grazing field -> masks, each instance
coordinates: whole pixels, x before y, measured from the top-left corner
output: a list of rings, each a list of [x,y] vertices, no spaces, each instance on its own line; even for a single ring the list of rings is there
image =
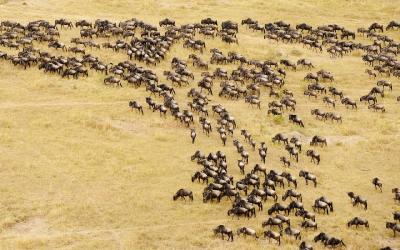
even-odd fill
[[[195,38],[205,41],[206,48],[203,54],[183,47],[184,38],[174,43],[162,61],[155,66],[132,60],[136,64],[152,70],[161,82],[173,86],[162,73],[171,69],[171,60],[175,57],[188,61],[188,69],[194,73],[194,80],[189,79],[189,86],[175,87],[175,99],[183,109],[188,109],[186,104],[192,100],[186,93],[202,79],[201,72],[212,72],[219,67],[231,72],[239,67],[240,63],[210,64],[211,48],[219,48],[225,55],[234,50],[248,59],[279,61],[284,58],[294,62],[302,58],[308,59],[316,68],[299,67],[296,71],[287,69],[284,87],[275,89],[282,95],[283,88],[292,91],[297,102],[295,111],[285,110],[282,116],[267,115],[269,102],[281,99],[269,96],[269,90],[261,86],[261,109],[246,103],[244,98],[232,99],[218,96],[221,80],[215,79],[208,110],[213,130],[209,136],[203,133],[198,114],[193,111],[197,136],[195,143],[191,144],[190,129],[175,119],[169,112],[163,117],[149,109],[144,98],[150,96],[144,85],[138,88],[130,87],[122,80],[123,88],[103,85],[104,74],[89,69],[89,76],[67,79],[57,74],[45,73],[36,66],[25,68],[0,58],[0,249],[260,249],[298,249],[301,241],[312,244],[316,250],[325,246],[312,240],[320,231],[343,240],[347,249],[378,249],[384,247],[400,248],[400,232],[393,238],[393,231],[385,228],[385,223],[393,220],[393,212],[400,210],[400,203],[395,201],[392,189],[400,186],[400,103],[396,99],[400,94],[400,78],[379,73],[375,79],[364,72],[371,68],[361,58],[366,52],[358,48],[341,57],[331,56],[324,45],[322,54],[300,44],[264,39],[264,32],[254,31],[239,23],[246,17],[258,20],[261,25],[282,20],[294,26],[304,22],[313,26],[338,24],[353,32],[362,27],[367,28],[374,22],[386,25],[393,20],[399,21],[400,1],[341,0],[267,1],[227,1],[223,0],[191,1],[61,0],[0,0],[0,21],[10,20],[25,24],[42,18],[53,24],[55,19],[65,18],[74,22],[83,19],[93,22],[99,18],[118,23],[134,17],[156,26],[165,17],[175,20],[177,25],[196,23],[208,17],[221,21],[231,20],[239,24],[238,44],[223,43],[220,37],[210,38],[197,34]],[[203,190],[207,185],[191,181],[191,175],[203,168],[189,158],[197,149],[206,154],[220,150],[226,154],[229,174],[237,181],[244,178],[236,164],[240,157],[233,145],[233,139],[238,139],[250,155],[245,171],[249,172],[260,159],[258,151],[261,142],[266,142],[268,149],[265,168],[288,172],[297,178],[298,186],[296,190],[302,194],[305,209],[311,211],[315,199],[325,195],[334,203],[334,211],[328,215],[316,212],[317,230],[300,228],[303,218],[290,215],[292,228],[301,229],[302,240],[297,240],[284,234],[280,247],[272,240],[264,239],[262,223],[270,216],[266,212],[274,203],[271,198],[264,202],[264,211],[257,211],[257,218],[233,218],[226,213],[233,203],[224,196],[220,202],[203,202]],[[325,87],[334,86],[357,103],[358,109],[346,108],[336,97],[336,108],[322,103],[323,96],[331,96],[329,92],[310,98],[303,94],[310,82],[303,79],[308,74],[323,69],[332,73],[334,81],[320,81]],[[297,162],[291,157],[291,167],[284,167],[279,157],[289,155],[281,144],[271,142],[271,138],[278,133],[299,137],[304,146]],[[237,127],[224,147],[217,131],[217,114],[213,114],[211,105],[222,104],[236,120]],[[378,80],[387,80],[393,84],[393,92],[386,89],[384,98],[377,96],[379,104],[383,104],[387,112],[373,111],[358,99],[375,87]],[[125,51],[116,52],[110,49],[85,48],[86,52],[98,57],[102,62],[117,64],[129,59]],[[343,123],[317,120],[310,112],[316,108],[342,115]],[[79,28],[59,28],[59,41],[72,48],[71,38],[80,37]],[[234,230],[234,241],[230,242],[213,235],[213,229],[221,223]],[[82,56],[48,47],[46,42],[34,42],[32,46],[53,55]],[[194,201],[172,200],[173,195],[180,187],[193,191]],[[353,205],[347,194],[350,190],[368,200],[368,210]],[[208,70],[196,69],[187,57],[194,52],[209,64]],[[245,226],[255,229],[260,238],[237,236],[236,229]],[[309,171],[318,178],[317,188],[299,177],[299,170]],[[328,147],[311,147],[309,143],[314,134],[327,138]],[[347,222],[357,216],[368,220],[370,227],[347,227]],[[322,157],[319,165],[312,163],[305,153],[307,149],[315,149]],[[254,151],[239,132],[243,129],[248,130],[257,144]],[[143,105],[144,116],[130,109],[128,103],[134,99]],[[304,128],[288,121],[288,114],[297,114],[304,123]],[[400,28],[382,33],[400,43]],[[372,44],[372,39],[356,33],[355,43]],[[371,182],[375,176],[383,182],[383,191],[376,190]],[[290,200],[282,201],[281,197],[287,188],[285,179],[285,188],[276,187],[280,204],[288,204]],[[122,37],[94,38],[97,43],[114,42]],[[0,51],[15,56],[19,51],[0,45]],[[163,97],[151,95],[157,103],[163,103]],[[161,34],[167,29],[158,27]]]

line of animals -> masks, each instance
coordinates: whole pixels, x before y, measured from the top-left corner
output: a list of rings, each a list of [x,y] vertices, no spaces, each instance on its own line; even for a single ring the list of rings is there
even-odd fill
[[[58,74],[63,78],[79,79],[95,72],[105,74],[103,84],[116,87],[131,86],[137,88],[144,87],[149,94],[145,101],[151,111],[167,117],[168,111],[175,119],[190,129],[191,142],[195,143],[197,136],[195,126],[196,114],[203,133],[209,136],[215,125],[223,146],[227,145],[228,136],[232,137],[237,126],[235,118],[222,104],[214,104],[209,111],[208,105],[219,80],[218,97],[233,100],[241,99],[251,107],[261,109],[261,93],[266,90],[275,99],[269,103],[267,115],[282,116],[285,111],[296,112],[297,101],[291,90],[284,88],[286,75],[291,71],[312,70],[316,67],[310,60],[303,58],[293,61],[282,59],[278,61],[266,60],[253,60],[233,51],[225,53],[217,48],[206,49],[206,40],[218,38],[233,47],[239,45],[239,24],[232,21],[223,21],[219,28],[217,19],[207,18],[196,23],[177,26],[174,20],[166,18],[159,22],[160,28],[134,18],[119,23],[98,19],[93,22],[82,20],[75,22],[62,18],[53,23],[43,20],[34,21],[24,25],[17,22],[5,21],[0,22],[0,46],[7,48],[10,52],[0,52],[0,58],[11,62],[14,66],[25,69],[34,66],[45,73]],[[235,182],[233,176],[229,175],[226,157],[222,151],[205,155],[198,151],[190,158],[204,168],[192,175],[192,182],[197,181],[207,184],[203,192],[203,202],[220,201],[224,196],[233,199],[232,208],[227,211],[227,216],[251,218],[256,216],[256,206],[260,212],[269,196],[275,203],[267,210],[270,217],[261,226],[271,228],[263,233],[264,237],[275,240],[280,244],[283,233],[301,241],[301,231],[291,226],[289,215],[301,216],[304,220],[300,227],[318,229],[315,212],[328,214],[333,212],[333,202],[324,196],[317,198],[312,206],[313,212],[307,211],[302,203],[302,194],[295,190],[298,184],[296,177],[287,172],[269,171],[261,164],[256,164],[247,175],[245,169],[249,162],[250,154],[238,139],[232,139],[233,144],[240,156],[237,165],[244,178]],[[298,24],[294,27],[282,21],[262,25],[248,17],[240,22],[246,29],[264,33],[264,39],[279,43],[298,43],[318,53],[325,51],[333,58],[339,58],[357,50],[365,53],[361,57],[367,67],[365,71],[371,79],[380,76],[400,78],[400,64],[397,60],[400,44],[382,33],[389,30],[399,30],[399,22],[392,21],[384,28],[382,24],[374,23],[367,28],[359,28],[356,33],[336,24],[313,27],[305,23]],[[303,79],[309,83],[303,93],[310,98],[321,98],[328,108],[335,108],[339,103],[349,108],[359,109],[356,101],[334,86],[335,78],[331,72],[322,69],[314,73],[308,72]],[[287,167],[293,167],[292,159],[297,162],[302,152],[317,166],[322,159],[315,146],[327,147],[327,138],[317,135],[311,139],[310,149],[304,150],[301,139],[278,133],[272,139],[273,143],[283,144],[290,158],[281,155],[280,162]],[[392,81],[379,79],[369,92],[360,97],[359,101],[367,103],[370,110],[386,112],[385,107],[377,99],[385,97],[385,91],[393,91]],[[186,61],[173,56],[170,70],[164,70],[161,77],[153,70],[162,61],[168,59],[171,48],[179,45],[191,52]],[[189,66],[202,71],[197,87],[189,90],[186,96],[191,100],[185,105],[179,105],[175,98],[176,88],[190,87],[195,77]],[[113,53],[126,53],[127,60],[116,64],[104,62],[92,54],[105,49]],[[311,108],[311,114],[321,121],[343,122],[341,114]],[[313,239],[332,247],[345,246],[344,241],[321,232]],[[79,29],[80,36],[70,39],[71,46],[60,42],[62,30],[75,28]],[[348,195],[354,207],[360,205],[368,209],[368,200],[349,191]],[[317,176],[310,172],[301,169],[298,175],[305,180],[306,186],[310,182],[317,188]],[[224,225],[220,225],[212,231],[233,241],[233,231]],[[239,129],[245,141],[255,152],[257,144],[247,129]],[[386,222],[386,228],[400,233],[399,212],[393,212],[394,222]],[[257,149],[261,162],[265,165],[268,149],[266,143],[262,141]],[[285,180],[290,188],[281,196],[284,202],[288,197],[291,201],[287,206],[278,202],[277,188],[285,188]],[[173,197],[193,200],[193,193],[187,189],[179,189]],[[369,227],[368,220],[355,216],[347,225]],[[237,229],[237,235],[250,235],[258,238],[256,230],[246,227]],[[288,120],[301,127],[305,127],[305,123],[297,114],[289,113]],[[139,101],[131,100],[128,106],[143,115],[145,111]],[[370,38],[371,44],[355,43],[356,35]],[[49,49],[75,56],[56,56],[44,50],[45,46]],[[393,188],[394,200],[400,201],[400,188]],[[378,177],[371,181],[382,192],[382,184]],[[311,245],[304,241],[300,243],[299,249],[312,249]],[[238,65],[230,73],[222,67],[229,65]],[[201,57],[207,50],[212,54],[208,61]],[[213,72],[209,72],[210,64],[218,66]],[[214,117],[217,123],[212,124],[209,114]],[[272,231],[272,227],[279,227],[279,232]],[[169,84],[160,82],[162,76]],[[103,44],[95,41],[107,39]],[[162,99],[162,103],[157,103],[158,98]]]

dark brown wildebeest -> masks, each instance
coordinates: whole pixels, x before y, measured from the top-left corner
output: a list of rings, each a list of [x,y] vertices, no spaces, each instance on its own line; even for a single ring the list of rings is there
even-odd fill
[[[377,98],[373,95],[369,94],[367,95],[361,96],[360,98],[360,102],[365,101],[369,102],[368,103],[369,105],[371,100],[374,105],[377,101]]]
[[[179,189],[173,197],[173,199],[174,201],[178,199],[179,198],[184,198],[182,199],[186,200],[185,197],[189,197],[190,200],[193,201],[193,195],[192,191],[185,189]]]
[[[255,230],[247,227],[242,227],[237,230],[237,235],[240,236],[242,234],[246,236],[248,235],[251,236],[255,237],[257,239],[259,238]]]
[[[227,213],[228,216],[231,216],[231,214],[234,218],[235,215],[239,219],[240,216],[243,216],[248,218],[248,219],[250,218],[250,214],[248,209],[243,207],[235,207],[230,209],[229,209]]]
[[[297,124],[302,127],[304,128],[304,124],[301,118],[299,118],[299,116],[295,114],[289,114],[289,121],[291,121],[296,124]]]
[[[301,225],[301,227],[306,228],[304,229],[310,228],[314,228],[312,229],[317,230],[318,226],[316,222],[315,221],[305,220],[304,220]]]
[[[289,190],[288,189],[282,197],[283,202],[284,201],[289,197],[291,200],[293,196],[295,198],[298,199],[296,200],[302,201],[302,197],[301,193],[298,192],[294,190],[290,189]]]
[[[208,183],[208,175],[203,172],[201,172],[197,171],[192,177],[192,181],[193,183],[196,179],[200,182],[201,179],[204,184],[204,182]]]
[[[299,216],[303,217],[303,220],[308,219],[314,221],[315,221],[315,214],[311,212],[309,212],[306,210],[299,210],[295,212],[295,216]]]
[[[278,226],[278,227],[281,231],[283,228],[282,223],[283,223],[281,219],[277,218],[274,218],[270,217],[270,218],[262,223],[262,227],[273,226]]]
[[[300,170],[299,175],[300,177],[304,177],[306,182],[306,185],[308,185],[308,181],[312,181],[314,183],[314,187],[318,186],[317,185],[317,183],[316,176],[308,172],[309,171]]]
[[[280,142],[284,142],[284,144],[288,144],[288,137],[282,134],[283,133],[279,133],[277,134],[272,138],[272,142],[274,142],[278,141],[280,144]]]
[[[282,244],[281,243],[281,241],[282,231],[279,232],[281,233],[277,233],[270,230],[264,232],[264,238],[268,238],[268,239],[270,243],[270,239],[273,239],[277,241],[278,245]]]
[[[328,204],[322,201],[318,200],[317,199],[312,207],[315,213],[316,209],[318,211],[323,210],[324,213],[329,214],[329,208]]]
[[[331,247],[335,247],[340,246],[340,245],[345,247],[346,246],[344,242],[343,241],[343,240],[335,238],[336,237],[331,237],[333,238],[329,238],[324,244],[326,248],[327,246]]]
[[[313,162],[317,164],[318,166],[320,162],[320,156],[316,151],[312,150],[307,150],[306,153],[307,156],[311,158],[311,162]]]
[[[284,166],[286,166],[290,167],[291,163],[290,162],[286,157],[282,156],[281,158],[280,156],[280,161],[282,162]]]
[[[391,29],[400,28],[400,23],[396,21],[392,20],[393,21],[390,21],[388,25],[387,25],[385,29],[387,30]]]
[[[314,237],[314,242],[316,242],[320,241],[324,243],[328,241],[331,237],[329,237],[326,233],[322,232],[320,233]]]
[[[374,30],[372,31],[376,31],[378,30],[382,32],[383,32],[383,25],[379,24],[375,22],[376,23],[372,23],[369,27],[368,30],[370,31]]]
[[[221,235],[222,239],[224,239],[224,235],[227,235],[228,237],[228,242],[229,240],[233,241],[233,231],[229,228],[223,225],[218,225],[217,227],[213,229],[214,235],[222,234]]]
[[[400,224],[396,224],[395,222],[386,222],[386,228],[389,229],[393,230],[394,236],[394,237],[396,236],[396,232],[400,232]]]
[[[357,105],[355,101],[350,99],[349,97],[344,97],[341,101],[341,103],[345,105],[347,109],[348,106],[351,106],[354,110],[354,108],[357,109]]]
[[[291,236],[295,237],[296,241],[297,239],[301,240],[301,234],[300,230],[296,229],[293,228],[289,226],[290,227],[285,228],[284,232],[288,235]]]
[[[395,221],[396,221],[396,220],[400,222],[400,211],[397,211],[393,213],[393,217]]]
[[[312,245],[307,243],[304,241],[303,240],[299,246],[299,250],[313,250],[313,249]]]
[[[382,193],[382,188],[383,184],[382,183],[378,177],[376,177],[372,179],[372,184],[374,185],[375,189],[379,188]]]
[[[323,145],[327,146],[327,142],[326,138],[319,136],[315,135],[312,139],[310,143],[310,146],[318,146],[316,145],[325,146]]]
[[[378,110],[382,112],[382,113],[386,112],[385,108],[383,104],[379,104],[373,103],[375,104],[370,104],[368,107],[368,109],[373,109],[373,111],[378,111]]]
[[[122,87],[121,80],[113,76],[108,76],[110,77],[106,77],[103,82],[104,82],[105,85],[111,85],[119,87]]]
[[[364,227],[369,228],[369,225],[368,220],[357,217],[354,217],[354,218],[350,220],[347,224],[348,227],[353,226],[355,225],[357,229],[358,227],[359,226],[366,226]]]
[[[142,115],[144,114],[143,111],[142,105],[140,104],[136,101],[130,101],[129,103],[129,107],[133,108],[131,109],[134,110],[132,109],[137,109],[139,113],[143,114]]]
[[[323,99],[323,102],[327,104],[328,106],[331,105],[335,108],[336,104],[335,100],[327,96],[326,95]]]

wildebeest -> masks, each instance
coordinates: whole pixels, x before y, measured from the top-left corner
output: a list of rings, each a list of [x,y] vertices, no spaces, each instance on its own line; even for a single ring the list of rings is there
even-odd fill
[[[248,235],[251,236],[255,237],[257,239],[259,238],[255,230],[247,227],[242,227],[237,230],[237,235],[240,236],[242,234],[246,236]]]
[[[295,212],[295,216],[299,216],[303,217],[303,220],[308,219],[313,220],[311,221],[315,221],[315,214],[306,210],[299,210]]]
[[[330,238],[326,241],[325,241],[324,245],[327,246],[332,247],[336,247],[341,245],[345,247],[346,246],[344,242],[343,241],[343,240],[335,238],[336,237],[331,237],[333,238]]]
[[[303,240],[299,246],[299,250],[313,250],[313,248],[311,244],[307,243],[304,241]]]
[[[382,188],[383,184],[382,183],[378,177],[374,177],[372,180],[372,184],[374,185],[375,189],[379,188],[382,193]]]
[[[278,141],[279,143],[281,142],[285,142],[283,143],[288,144],[288,137],[282,134],[283,133],[279,133],[277,134],[272,138],[272,142],[274,142]]]
[[[233,231],[229,228],[223,225],[218,225],[217,227],[213,229],[214,235],[222,234],[221,235],[222,239],[224,239],[224,235],[226,235],[228,236],[228,240],[227,238],[228,242],[229,240],[233,241]]]
[[[318,226],[316,222],[315,221],[305,220],[301,223],[301,227],[306,228],[304,229],[313,228],[315,230],[317,230]]]
[[[298,199],[296,200],[302,201],[302,197],[301,193],[300,193],[295,190],[289,189],[289,191],[288,189],[282,197],[283,202],[284,201],[289,197],[291,200],[293,196],[295,198]]]
[[[109,85],[110,84],[114,86],[121,87],[122,87],[121,80],[113,76],[108,76],[110,77],[106,77],[103,82],[104,82],[105,85]]]
[[[133,108],[131,109],[134,110],[132,109],[137,109],[139,113],[143,114],[141,115],[145,114],[143,112],[143,108],[141,104],[140,104],[136,101],[130,101],[129,103],[129,107]]]
[[[354,217],[354,218],[350,220],[347,224],[348,227],[353,226],[355,225],[357,229],[358,227],[359,226],[366,226],[364,227],[369,228],[369,225],[368,220],[357,217]]]
[[[319,164],[321,159],[320,158],[319,152],[318,154],[315,150],[307,150],[306,153],[307,156],[311,158],[311,162],[313,162],[317,164],[318,166]]]
[[[302,120],[298,115],[294,114],[289,114],[289,121],[293,121],[292,122],[299,125],[304,128],[304,124]]]
[[[179,198],[184,198],[182,199],[186,200],[185,197],[189,197],[190,200],[193,201],[193,195],[192,191],[185,189],[179,189],[173,197],[173,199],[174,201],[178,199]]]
[[[271,216],[270,218],[262,223],[262,227],[273,226],[277,226],[281,231],[283,228],[282,223],[283,223],[281,219],[277,218],[273,218]]]
[[[296,241],[297,239],[301,240],[301,234],[300,230],[296,229],[293,228],[289,226],[290,227],[285,228],[284,231],[287,235],[295,237]]]
[[[277,233],[270,230],[266,231],[265,231],[263,235],[264,235],[264,238],[268,238],[268,239],[270,243],[270,239],[273,239],[277,241],[278,245],[282,244],[281,243],[281,241],[282,231],[279,232],[281,233]]]
[[[312,181],[314,183],[314,187],[318,186],[317,185],[317,183],[316,176],[308,172],[309,171],[300,170],[299,172],[299,176],[302,177],[304,177],[306,182],[306,185],[308,185],[308,181]]]
[[[395,222],[386,222],[386,228],[389,229],[393,230],[394,236],[394,237],[396,236],[396,232],[400,232],[400,224],[396,224]]]
[[[323,145],[327,146],[327,142],[326,138],[319,136],[317,136],[317,135],[313,137],[310,143],[310,146],[317,146],[315,145],[325,146]]]

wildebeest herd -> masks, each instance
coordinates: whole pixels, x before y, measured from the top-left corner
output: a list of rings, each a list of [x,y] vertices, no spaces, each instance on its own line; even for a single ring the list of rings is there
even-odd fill
[[[198,149],[190,158],[201,168],[192,175],[192,182],[201,182],[205,187],[201,195],[203,202],[219,202],[225,197],[233,203],[226,216],[250,219],[262,211],[267,200],[271,199],[273,203],[267,210],[268,218],[259,226],[268,228],[261,235],[257,230],[247,227],[240,227],[235,231],[224,225],[218,225],[213,230],[214,234],[233,241],[235,236],[248,235],[257,239],[262,236],[281,244],[281,237],[292,237],[299,242],[299,249],[313,249],[310,243],[302,241],[302,234],[309,230],[318,230],[317,216],[334,212],[334,202],[325,196],[316,197],[313,204],[303,204],[303,196],[297,189],[298,185],[311,183],[313,188],[318,188],[318,176],[308,171],[299,169],[298,178],[304,178],[304,182],[297,180],[296,176],[288,172],[268,169],[264,166],[269,156],[267,143],[281,145],[288,156],[278,156],[282,165],[290,168],[299,161],[299,155],[304,154],[315,166],[323,162],[323,157],[318,152],[318,147],[328,147],[329,142],[324,136],[316,135],[308,140],[279,133],[273,136],[270,142],[256,142],[248,129],[238,127],[234,116],[221,104],[209,105],[212,96],[217,95],[222,98],[234,101],[243,100],[250,108],[261,109],[267,105],[267,116],[283,117],[286,112],[289,121],[303,128],[308,125],[296,112],[297,101],[292,91],[286,87],[285,77],[292,71],[313,71],[304,74],[304,81],[309,82],[303,94],[309,98],[320,99],[330,109],[340,105],[357,110],[363,102],[367,104],[367,108],[377,112],[390,112],[379,100],[387,98],[386,91],[393,91],[393,82],[376,78],[382,77],[390,78],[395,81],[400,78],[400,62],[396,60],[400,50],[400,44],[384,33],[389,30],[400,30],[400,23],[393,21],[385,25],[374,23],[367,27],[352,31],[336,24],[314,27],[305,23],[294,25],[281,21],[264,24],[250,18],[242,20],[240,24],[233,21],[223,21],[219,26],[219,21],[209,18],[193,23],[177,26],[175,21],[167,18],[160,21],[158,27],[135,18],[117,23],[100,19],[94,21],[58,19],[53,22],[42,20],[34,21],[25,25],[10,21],[2,21],[0,27],[0,46],[7,48],[7,52],[0,51],[0,59],[11,62],[14,66],[23,69],[35,67],[47,74],[57,74],[64,78],[77,79],[99,73],[104,75],[103,84],[108,86],[144,88],[150,95],[142,99],[153,113],[158,111],[161,117],[170,116],[188,129],[192,144],[196,143],[197,134],[196,123],[207,136],[217,131],[223,146],[229,146],[228,138],[238,153],[237,165],[242,176],[236,180],[229,172],[227,157],[222,150],[205,154]],[[219,39],[233,47],[241,44],[237,35],[241,29],[262,33],[265,40],[276,43],[298,44],[317,53],[327,52],[331,58],[343,57],[355,51],[361,52],[361,59],[366,65],[366,72],[375,85],[357,100],[334,86],[335,78],[334,74],[324,69],[314,70],[319,66],[304,57],[294,61],[286,59],[277,60],[254,60],[232,50],[225,54],[220,48],[207,48],[207,39]],[[102,61],[89,52],[108,49],[111,53],[125,53],[127,60],[116,64]],[[318,120],[341,124],[345,119],[338,113],[312,108],[309,112]],[[346,246],[343,240],[320,231],[314,238],[315,242],[322,242],[324,246],[335,247]],[[400,211],[393,211],[393,221],[386,222],[386,229],[393,231],[394,236],[400,232]],[[173,200],[183,199],[193,201],[197,195],[187,188],[180,188],[173,196]],[[368,209],[367,199],[350,191],[347,194],[353,205]],[[347,227],[370,227],[368,219],[355,216],[348,219]],[[63,30],[78,29],[80,37],[71,38],[69,45],[60,41]],[[186,104],[178,103],[174,97],[179,88],[189,87],[186,97],[190,100]],[[179,58],[171,54],[172,46],[180,46],[191,53],[188,58]],[[144,108],[139,100],[130,100],[128,106],[144,116]],[[161,61],[171,60],[170,69],[166,69],[158,76],[155,70]],[[249,164],[250,150],[257,151],[260,161],[251,168]],[[370,182],[377,191],[386,192],[380,179],[376,177]],[[261,93],[266,91],[275,99],[266,105],[262,104]],[[400,187],[391,187],[395,202],[400,202]],[[290,216],[302,217],[301,230],[292,223]],[[193,86],[196,77],[189,67],[202,71],[201,79],[197,79],[197,87]],[[356,36],[368,37],[371,43],[355,43]],[[244,142],[234,136],[239,129]],[[223,67],[228,65],[236,68],[230,72]],[[280,203],[278,189],[284,188]],[[209,71],[210,65],[218,65],[214,71]],[[203,58],[207,51],[212,55],[207,59]],[[68,53],[75,56],[64,56],[59,53]],[[108,40],[98,44],[99,39]],[[385,223],[376,226],[385,227]],[[395,101],[400,102],[400,95]]]

